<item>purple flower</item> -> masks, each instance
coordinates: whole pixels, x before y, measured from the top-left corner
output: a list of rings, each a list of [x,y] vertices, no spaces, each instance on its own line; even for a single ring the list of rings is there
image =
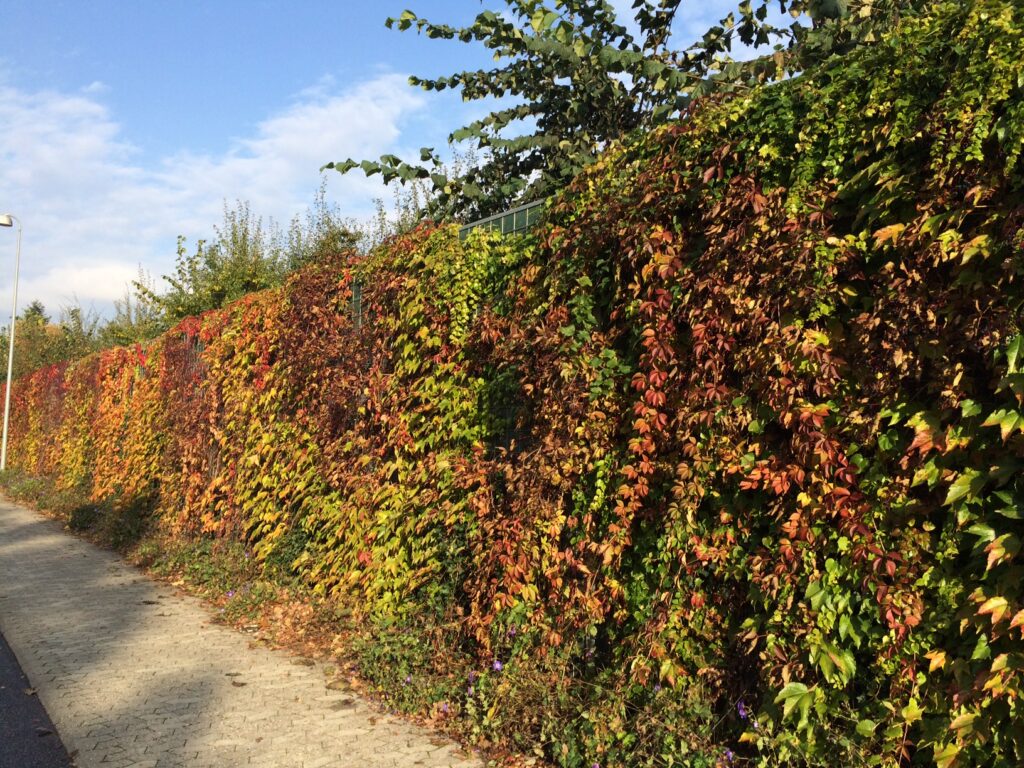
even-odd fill
[[[513,638],[517,635],[517,630],[515,626],[513,626],[508,629],[507,634],[509,637]]]
[[[749,712],[743,700],[742,699],[737,702],[737,710],[739,717],[743,720],[747,720],[749,716]]]
[[[601,768],[599,763],[598,762],[594,762],[591,767],[592,768]]]
[[[758,732],[760,728],[759,723],[755,718],[752,722],[753,729]]]
[[[492,665],[492,669],[497,672],[501,672],[503,669],[503,663],[499,660],[495,659]]]
[[[443,702],[441,706],[441,712],[445,714],[449,713],[449,706],[447,702]]]
[[[470,671],[468,675],[468,680],[471,685],[476,681],[477,677],[477,673],[474,671]]]
[[[228,598],[233,598],[235,594],[235,592],[234,590],[230,590],[226,593]]]
[[[660,683],[655,683],[653,687],[654,692],[657,693],[661,691],[662,687]]]
[[[412,680],[411,675],[407,675],[404,681],[405,685],[407,685],[411,684]]]
[[[474,695],[475,690],[473,685],[469,685],[467,689],[467,695],[471,697]]]
[[[734,758],[734,754],[731,749],[726,749],[724,756],[729,763],[732,763]]]

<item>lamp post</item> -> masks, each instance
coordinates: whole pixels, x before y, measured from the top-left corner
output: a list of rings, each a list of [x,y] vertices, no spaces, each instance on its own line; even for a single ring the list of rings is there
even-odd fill
[[[6,462],[8,431],[13,365],[18,285],[20,266],[20,255],[22,231],[21,221],[16,217],[10,214],[0,214],[0,226],[11,227],[17,223],[17,242],[11,322],[9,334],[8,359],[2,434],[2,442],[0,442],[0,471],[4,471],[6,467]]]

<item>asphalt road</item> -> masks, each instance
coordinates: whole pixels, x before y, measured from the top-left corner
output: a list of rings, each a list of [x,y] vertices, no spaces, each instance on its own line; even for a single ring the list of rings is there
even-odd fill
[[[51,721],[38,697],[34,693],[2,634],[0,634],[0,768],[67,768],[73,765]]]

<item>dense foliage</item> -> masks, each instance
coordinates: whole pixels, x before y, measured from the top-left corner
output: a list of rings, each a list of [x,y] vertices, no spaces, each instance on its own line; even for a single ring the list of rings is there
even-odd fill
[[[15,341],[18,353],[15,357],[13,376],[20,377],[41,367],[72,358],[80,357],[99,350],[102,346],[99,320],[79,307],[70,307],[63,310],[55,323],[42,303],[38,301],[32,301],[16,316]],[[7,378],[9,325],[0,329],[0,378]]]
[[[237,201],[232,208],[225,203],[222,223],[214,228],[214,236],[209,240],[199,240],[192,254],[185,248],[185,237],[179,237],[174,274],[162,276],[167,286],[164,290],[143,281],[133,283],[137,306],[149,308],[157,327],[162,331],[187,317],[221,307],[250,293],[282,285],[289,274],[326,254],[353,247],[365,236],[354,221],[342,219],[335,206],[327,202],[325,184],[321,184],[312,205],[303,218],[295,215],[286,231],[282,231],[272,219],[267,224],[252,212],[247,202]]]
[[[277,288],[182,322],[156,341],[41,370],[17,384],[11,459],[24,469],[128,503],[149,500],[157,524],[181,537],[223,536],[246,540],[261,560],[287,561],[315,587],[367,616],[375,673],[399,701],[417,691],[441,711],[467,715],[482,736],[537,750],[562,766],[862,765],[1013,766],[1024,762],[1021,537],[1024,533],[1024,170],[1023,7],[1011,0],[942,3],[872,46],[797,79],[695,107],[687,119],[608,152],[555,201],[535,237],[505,241],[479,233],[461,242],[453,228],[419,229],[361,256],[351,252],[311,265]],[[469,679],[445,677],[451,659],[468,657],[476,664]]]
[[[807,70],[832,55],[841,54],[875,40],[902,16],[928,4],[921,0],[744,0],[697,40],[680,40],[676,18],[683,0],[635,0],[625,15],[607,0],[504,0],[504,10],[485,9],[466,27],[434,23],[408,10],[385,23],[402,31],[412,29],[430,38],[478,43],[493,53],[496,67],[458,72],[442,77],[410,76],[410,84],[430,91],[459,90],[464,101],[498,100],[488,115],[452,132],[450,142],[467,142],[480,153],[483,162],[452,174],[432,148],[421,148],[419,162],[412,163],[390,154],[374,160],[332,162],[325,166],[344,172],[359,168],[369,175],[380,173],[386,182],[428,181],[432,189],[431,210],[436,217],[478,218],[499,212],[518,202],[545,197],[564,186],[611,142],[675,118],[696,98],[712,92],[745,89]],[[751,58],[732,58],[736,48]]]
[[[45,365],[73,360],[106,348],[150,341],[186,317],[219,308],[252,292],[282,285],[290,273],[323,255],[357,245],[364,249],[395,232],[411,228],[420,215],[419,188],[397,197],[391,216],[379,200],[377,215],[365,225],[340,217],[336,207],[327,202],[325,185],[321,185],[312,204],[303,217],[295,216],[285,232],[271,220],[267,223],[252,213],[248,203],[239,201],[232,208],[225,204],[223,220],[210,240],[199,240],[192,254],[185,247],[185,237],[179,237],[174,274],[162,276],[164,285],[159,285],[140,269],[139,276],[127,289],[122,299],[114,301],[112,315],[104,318],[89,309],[73,304],[62,308],[55,323],[40,302],[32,301],[18,316],[15,338],[15,376],[21,376]],[[0,379],[6,376],[8,330],[0,328]]]

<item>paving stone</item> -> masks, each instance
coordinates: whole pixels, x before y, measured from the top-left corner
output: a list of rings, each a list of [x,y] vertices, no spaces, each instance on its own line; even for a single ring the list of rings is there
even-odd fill
[[[438,749],[436,734],[377,714],[353,693],[327,691],[323,670],[317,665],[297,664],[289,655],[254,645],[250,636],[213,623],[210,611],[194,598],[177,595],[107,552],[66,534],[60,524],[0,498],[0,627],[56,726],[69,752],[76,751],[79,768],[244,768],[320,768],[403,768],[414,765],[426,768],[482,768],[479,760],[454,757],[454,747]]]

